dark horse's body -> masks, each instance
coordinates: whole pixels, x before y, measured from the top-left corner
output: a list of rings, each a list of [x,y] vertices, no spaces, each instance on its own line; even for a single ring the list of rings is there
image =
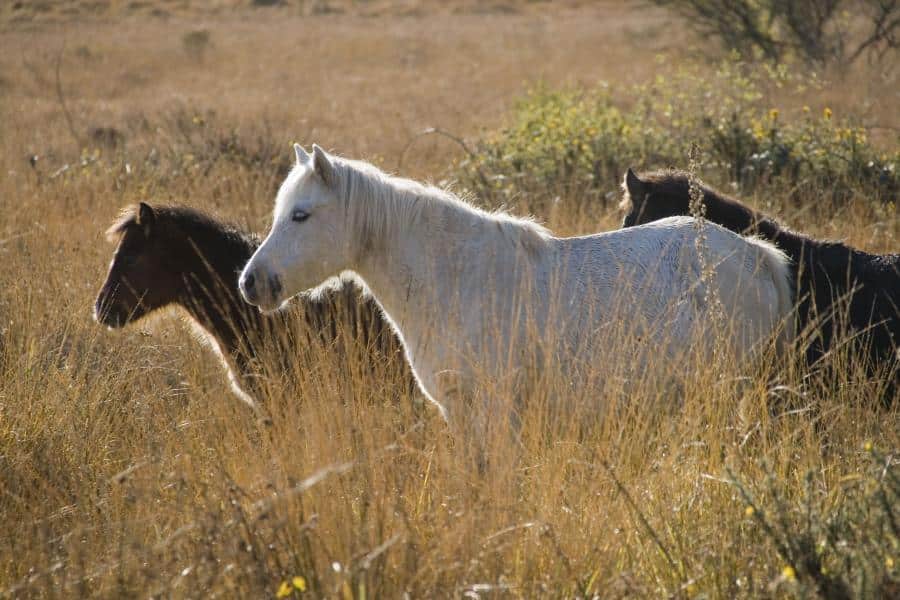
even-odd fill
[[[300,359],[298,338],[330,344],[351,340],[402,365],[401,346],[373,300],[361,297],[358,290],[347,284],[272,315],[264,315],[241,298],[238,288],[238,275],[260,243],[259,239],[192,209],[172,206],[154,207],[141,203],[138,207],[126,210],[108,231],[109,237],[120,239],[106,280],[96,300],[95,319],[112,328],[122,327],[158,309],[171,305],[181,306],[198,326],[211,338],[225,362],[238,395],[254,407],[267,375],[288,373],[292,363]]]
[[[807,359],[811,365],[833,348],[836,327],[843,325],[858,335],[871,370],[898,363],[897,350],[900,340],[900,254],[875,255],[860,251],[838,242],[816,240],[787,229],[772,219],[702,184],[698,184],[702,192],[705,218],[738,233],[758,235],[773,242],[791,258],[797,290],[799,324],[801,329],[814,324],[818,333],[807,349]],[[663,171],[638,175],[629,169],[625,179],[623,205],[629,208],[622,227],[637,225],[675,215],[690,215],[690,181],[687,172]]]

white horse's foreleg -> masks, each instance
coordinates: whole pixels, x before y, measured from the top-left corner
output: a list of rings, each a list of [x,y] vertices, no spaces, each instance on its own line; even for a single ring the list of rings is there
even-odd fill
[[[520,422],[513,403],[502,397],[483,391],[474,390],[472,385],[467,385],[460,374],[447,371],[440,374],[438,379],[441,383],[441,400],[442,413],[447,423],[450,434],[461,448],[471,447],[479,470],[483,474],[490,466],[492,445],[497,441],[498,427],[501,434],[505,431],[509,436],[501,435],[501,444],[508,443],[518,447],[520,443]]]

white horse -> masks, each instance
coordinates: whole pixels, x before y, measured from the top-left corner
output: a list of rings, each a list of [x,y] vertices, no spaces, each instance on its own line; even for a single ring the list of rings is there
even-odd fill
[[[742,237],[711,223],[699,228],[691,217],[677,217],[634,228],[575,238],[557,238],[532,221],[500,213],[487,213],[444,191],[385,174],[370,164],[330,155],[314,144],[312,156],[295,144],[297,162],[278,192],[271,231],[243,270],[239,284],[244,298],[264,311],[277,310],[288,298],[349,272],[371,292],[402,340],[407,358],[425,395],[437,404],[452,426],[464,410],[460,400],[488,383],[505,380],[528,366],[534,356],[550,357],[574,372],[621,349],[605,346],[605,332],[622,320],[622,305],[646,349],[658,363],[697,343],[712,345],[718,328],[707,327],[712,297],[733,324],[726,341],[739,361],[775,334],[782,345],[789,341],[793,296],[786,256],[765,241]]]

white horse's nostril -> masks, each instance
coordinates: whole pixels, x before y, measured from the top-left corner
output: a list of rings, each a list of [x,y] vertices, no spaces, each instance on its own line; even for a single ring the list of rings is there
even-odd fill
[[[269,291],[273,299],[277,298],[277,296],[281,293],[282,289],[282,285],[279,277],[274,275],[269,277]]]
[[[258,291],[256,288],[256,277],[251,273],[247,272],[241,277],[239,286],[244,297],[248,301],[252,303],[258,298]]]

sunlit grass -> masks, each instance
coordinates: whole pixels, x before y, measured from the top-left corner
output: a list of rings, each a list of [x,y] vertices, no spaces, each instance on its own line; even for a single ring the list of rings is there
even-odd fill
[[[313,133],[287,118],[266,126],[267,103],[245,90],[234,104],[190,81],[193,67],[173,66],[173,72],[155,71],[160,86],[192,91],[200,108],[221,101],[218,113],[157,105],[155,97],[117,96],[118,74],[99,84],[85,72],[65,71],[70,93],[90,97],[96,84],[110,99],[109,114],[121,115],[127,146],[75,148],[52,100],[3,104],[0,170],[0,449],[0,595],[16,597],[224,596],[229,597],[437,597],[470,595],[526,597],[804,597],[830,590],[889,597],[899,589],[897,453],[900,448],[900,401],[886,408],[860,366],[839,352],[830,358],[833,370],[809,377],[798,353],[768,354],[760,365],[704,364],[680,374],[676,389],[609,377],[632,355],[612,331],[606,341],[618,355],[583,374],[600,385],[579,390],[549,369],[525,381],[516,420],[492,420],[483,440],[453,439],[435,410],[410,389],[396,365],[371,365],[364,351],[344,355],[335,348],[299,349],[286,387],[274,379],[263,402],[273,422],[265,426],[232,395],[219,363],[172,314],[116,333],[92,323],[90,309],[113,250],[102,234],[121,206],[141,200],[189,203],[263,231],[291,140]],[[366,159],[379,153],[387,164],[401,156],[407,135],[374,118],[395,100],[407,115],[424,102],[374,94],[364,98],[352,90],[337,98],[340,115],[324,117],[315,142],[325,131]],[[859,197],[835,215],[809,210],[821,190],[806,189],[791,223],[822,237],[844,237],[869,250],[889,251],[900,233],[896,217]],[[616,228],[620,215],[575,196],[528,198],[510,198],[514,210],[535,213],[560,235]],[[207,69],[232,75],[219,29],[210,25],[212,45],[203,59]],[[444,175],[453,147],[411,162],[434,178]],[[368,38],[353,35],[334,51],[347,64],[362,60]],[[8,79],[25,90],[41,86],[20,64]],[[448,127],[473,128],[472,121],[447,108]],[[630,57],[647,73],[655,64],[650,53]],[[762,188],[753,198],[758,205],[778,208]],[[453,64],[463,79],[475,77],[463,59]],[[504,107],[519,87],[506,80]],[[314,87],[325,89],[321,72],[310,73]],[[480,463],[477,447],[489,448],[489,461]]]

